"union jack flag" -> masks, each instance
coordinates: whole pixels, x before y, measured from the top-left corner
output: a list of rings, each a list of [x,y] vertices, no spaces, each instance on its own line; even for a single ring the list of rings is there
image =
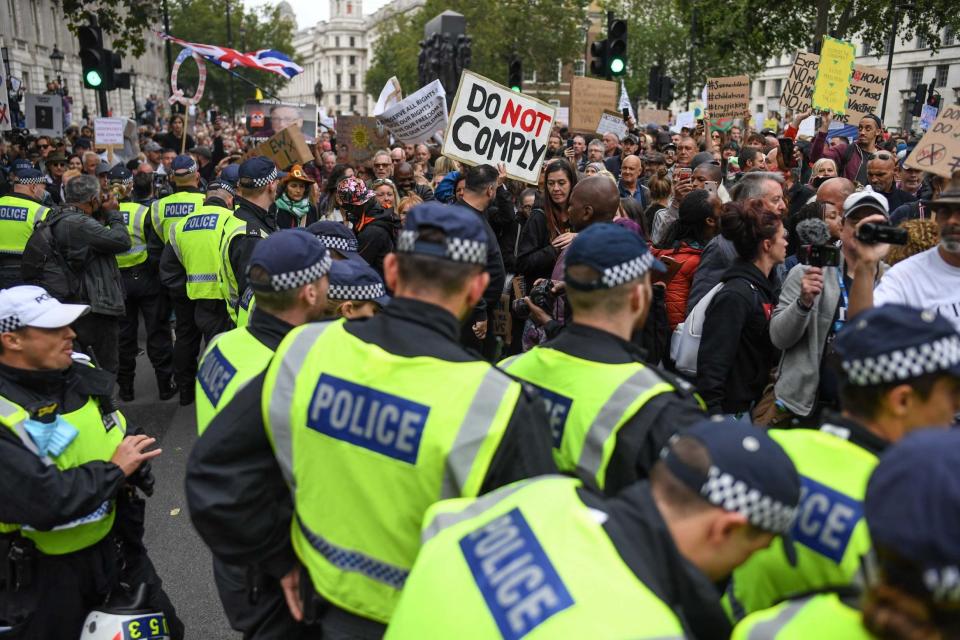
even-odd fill
[[[303,68],[291,60],[285,53],[272,49],[263,49],[247,53],[243,53],[234,49],[212,45],[188,42],[165,33],[157,32],[160,37],[190,49],[223,68],[228,70],[238,66],[264,70],[279,74],[289,79],[303,72]]]

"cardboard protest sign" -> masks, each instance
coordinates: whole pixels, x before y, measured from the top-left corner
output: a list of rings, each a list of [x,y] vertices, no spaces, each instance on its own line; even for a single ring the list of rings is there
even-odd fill
[[[949,179],[955,171],[960,171],[960,105],[955,104],[943,107],[934,123],[924,135],[905,161],[905,166],[936,174]]]
[[[349,162],[363,162],[372,158],[376,151],[387,148],[389,144],[389,137],[386,131],[379,127],[375,118],[366,116],[340,116],[337,121],[338,161]],[[343,154],[347,154],[342,160]]]
[[[887,80],[887,72],[883,69],[862,65],[855,65],[849,91],[845,115],[834,114],[833,121],[856,126],[865,114],[873,113],[878,109]],[[817,54],[804,51],[797,51],[796,59],[784,84],[779,104],[796,113],[811,110],[813,89],[820,58]]]
[[[709,117],[714,120],[720,120],[730,118],[745,117],[749,115],[750,89],[750,79],[745,75],[738,76],[711,78],[707,78],[707,101]]]
[[[919,123],[920,127],[924,132],[930,129],[938,114],[938,109],[930,104],[923,105]]]
[[[627,125],[620,113],[607,110],[602,114],[595,132],[602,135],[608,132],[612,132],[621,140],[627,135],[628,131]]]
[[[447,123],[447,108],[444,88],[438,79],[434,81],[402,100],[389,105],[385,100],[385,109],[379,112],[375,108],[373,116],[399,140],[405,143],[420,143],[431,139],[436,133],[445,130]]]
[[[276,133],[269,139],[251,150],[249,156],[265,156],[271,158],[280,170],[285,170],[295,163],[304,163],[314,159],[298,126],[294,124]]]
[[[594,131],[604,110],[616,110],[619,97],[619,88],[616,82],[579,76],[575,76],[571,79],[570,92],[570,116],[569,129],[573,131],[590,132]]]
[[[696,125],[696,120],[694,111],[691,111],[678,112],[676,121],[674,125],[670,127],[671,131],[679,133],[683,128],[694,129]]]
[[[104,147],[110,145],[124,145],[124,134],[125,118],[95,118],[94,123],[95,143],[97,147]]]
[[[812,107],[817,110],[841,114],[846,112],[848,97],[854,69],[855,51],[854,45],[828,36],[824,36],[820,59],[817,71],[812,98]]]
[[[63,110],[62,97],[58,95],[43,95],[25,94],[25,111],[27,128],[32,130],[39,135],[46,135],[59,136],[63,134]]]
[[[268,138],[280,131],[294,124],[298,126],[307,143],[313,143],[316,136],[317,126],[317,105],[309,104],[304,105],[265,100],[259,101],[247,101],[244,108],[246,119],[246,126],[249,136],[256,138]]]
[[[670,113],[668,110],[646,109],[640,108],[637,113],[637,124],[642,125],[651,123],[659,125],[669,125],[670,119]]]
[[[472,72],[466,70],[462,75],[445,134],[442,153],[470,165],[504,163],[509,177],[531,184],[537,183],[556,113],[554,106],[508,88]],[[590,127],[592,131],[599,120],[600,113]]]

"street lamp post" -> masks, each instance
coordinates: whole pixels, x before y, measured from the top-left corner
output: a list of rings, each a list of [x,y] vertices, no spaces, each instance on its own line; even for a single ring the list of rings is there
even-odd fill
[[[55,73],[57,77],[58,90],[57,93],[62,96],[63,94],[63,86],[62,73],[64,60],[65,58],[63,54],[58,48],[57,44],[55,44],[52,52],[49,57]]]
[[[129,72],[130,77],[131,81],[131,87],[133,107],[133,117],[134,121],[139,123],[137,107],[136,85],[136,81],[138,74],[132,67]]]

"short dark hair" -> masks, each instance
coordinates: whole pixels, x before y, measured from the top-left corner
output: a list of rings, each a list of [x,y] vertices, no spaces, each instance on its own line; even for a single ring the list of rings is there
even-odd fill
[[[856,418],[863,420],[874,420],[879,413],[883,397],[894,388],[903,384],[909,384],[922,400],[926,401],[930,396],[936,383],[942,378],[949,377],[945,372],[937,372],[928,374],[906,381],[900,381],[876,385],[864,386],[853,385],[847,381],[844,374],[834,362],[834,368],[838,370],[841,382],[839,391],[840,405],[843,410]]]
[[[479,265],[461,263],[421,254],[397,253],[397,258],[399,277],[403,283],[417,289],[434,291],[446,296],[455,294],[463,289],[469,279],[482,271],[483,267]],[[422,241],[440,243],[444,242],[446,237],[442,231],[434,227],[420,227],[418,239]]]
[[[745,168],[748,163],[755,162],[757,156],[762,155],[763,152],[753,147],[747,146],[739,151],[739,160],[741,168]]]
[[[752,199],[745,202],[731,202],[726,204],[720,219],[720,228],[722,236],[731,241],[740,258],[749,262],[754,260],[759,253],[761,243],[765,240],[774,238],[782,225],[782,221],[778,215],[767,211],[762,202],[756,199]]]
[[[488,188],[496,184],[499,174],[496,168],[488,164],[482,164],[472,167],[468,167],[464,173],[465,181],[465,189],[473,193],[481,193]]]
[[[133,179],[133,192],[136,197],[140,199],[144,199],[150,197],[153,192],[153,181],[154,177],[152,173],[137,173]]]
[[[706,500],[676,477],[667,467],[663,461],[659,461],[653,467],[650,473],[651,487],[654,494],[680,513],[695,513],[712,507]],[[687,466],[707,476],[712,462],[709,452],[703,444],[693,438],[680,436],[669,445],[672,453]]]

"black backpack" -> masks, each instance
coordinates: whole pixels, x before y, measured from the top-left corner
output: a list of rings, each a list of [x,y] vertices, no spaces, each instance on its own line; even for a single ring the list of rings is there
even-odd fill
[[[81,276],[74,271],[59,249],[53,233],[53,227],[64,218],[59,211],[50,211],[45,219],[36,222],[33,232],[27,242],[22,255],[21,276],[26,283],[38,285],[42,287],[55,298],[61,301],[76,301],[80,299],[83,282]]]

